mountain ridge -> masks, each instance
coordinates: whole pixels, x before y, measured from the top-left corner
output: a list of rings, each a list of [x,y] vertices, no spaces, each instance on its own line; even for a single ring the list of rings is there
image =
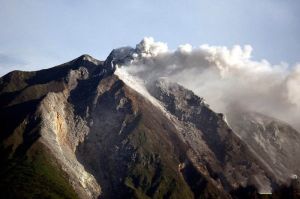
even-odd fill
[[[42,151],[43,157],[48,157],[57,165],[43,164],[60,171],[54,173],[62,173],[64,183],[68,190],[72,187],[75,195],[81,198],[197,198],[236,198],[234,191],[240,188],[254,185],[264,193],[284,183],[273,172],[267,169],[239,136],[230,127],[222,114],[215,113],[202,99],[180,85],[160,80],[144,87],[144,91],[139,93],[141,87],[136,88],[139,82],[126,76],[116,64],[124,63],[111,57],[104,61],[99,61],[88,55],[83,55],[73,60],[55,67],[34,72],[14,71],[0,78],[0,113],[1,151],[3,162],[1,166],[5,172],[15,160],[23,159],[22,164]],[[54,185],[49,185],[46,189],[53,190]],[[2,191],[8,185],[1,183]],[[63,197],[63,192],[54,192]],[[39,144],[37,152],[33,149]],[[11,196],[17,196],[14,190]],[[8,176],[4,171],[1,176]],[[35,164],[32,159],[29,164]],[[33,194],[40,192],[36,189]],[[12,181],[13,185],[19,181]],[[263,186],[268,185],[267,190]]]

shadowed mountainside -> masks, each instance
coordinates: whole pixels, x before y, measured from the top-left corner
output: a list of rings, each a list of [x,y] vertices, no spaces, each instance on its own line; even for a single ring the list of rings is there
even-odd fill
[[[1,198],[244,198],[249,194],[256,197],[261,197],[256,191],[268,191],[279,188],[289,176],[285,178],[269,167],[254,150],[251,144],[245,143],[244,139],[228,125],[223,115],[214,112],[203,100],[192,92],[176,84],[161,80],[155,82],[148,87],[151,99],[134,88],[134,85],[126,84],[123,76],[115,73],[114,59],[112,54],[104,63],[86,55],[82,56],[72,61],[52,68],[34,72],[14,71],[0,78],[0,143],[1,165],[0,182]],[[286,126],[280,131],[289,131],[290,127]],[[283,188],[289,194],[295,192]],[[298,138],[298,132],[292,132]]]

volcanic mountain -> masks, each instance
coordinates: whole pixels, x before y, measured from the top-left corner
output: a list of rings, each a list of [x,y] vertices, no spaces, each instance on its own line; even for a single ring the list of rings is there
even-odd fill
[[[1,160],[0,179],[0,198],[179,198],[258,198],[264,193],[273,193],[269,198],[298,197],[299,189],[297,178],[300,173],[300,134],[288,124],[268,116],[256,113],[240,110],[228,117],[228,123],[224,114],[214,112],[204,100],[179,84],[160,78],[145,85],[139,80],[129,74],[120,65],[131,60],[132,48],[115,49],[105,61],[99,61],[88,55],[84,55],[64,64],[51,68],[33,72],[13,71],[0,78],[0,156]]]

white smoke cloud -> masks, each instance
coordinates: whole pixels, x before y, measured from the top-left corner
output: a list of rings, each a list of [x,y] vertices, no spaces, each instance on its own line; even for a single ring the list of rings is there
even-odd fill
[[[286,81],[287,87],[287,92],[288,98],[291,102],[299,107],[300,101],[300,81],[300,64],[294,68],[293,72],[290,73],[287,79],[287,83]]]
[[[136,52],[133,57],[135,57],[131,64],[125,68],[128,72],[148,82],[156,79],[160,77],[166,77],[172,81],[178,82],[187,88],[192,90],[198,95],[205,98],[208,103],[217,112],[230,113],[234,108],[241,107],[244,109],[263,113],[288,122],[300,130],[300,125],[298,119],[300,115],[300,64],[290,68],[286,64],[272,65],[267,60],[255,61],[251,59],[252,48],[249,44],[243,47],[237,45],[231,48],[216,46],[203,45],[194,49],[190,44],[181,45],[175,50],[169,50],[167,44],[160,42],[155,42],[153,38],[145,38],[136,46]]]
[[[146,37],[138,44],[137,44],[136,48],[138,52],[139,52],[142,57],[154,57],[160,54],[165,53],[168,51],[168,47],[167,44],[160,42],[155,42],[153,38],[151,37]]]

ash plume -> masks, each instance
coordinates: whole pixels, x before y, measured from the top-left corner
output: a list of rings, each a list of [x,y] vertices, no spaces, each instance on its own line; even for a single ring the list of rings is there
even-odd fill
[[[148,83],[161,77],[163,77],[180,84],[186,87],[205,99],[215,111],[229,114],[238,109],[257,112],[269,115],[290,123],[299,130],[300,126],[298,119],[300,116],[300,63],[290,67],[286,64],[271,65],[267,60],[256,61],[251,58],[253,48],[249,45],[241,46],[237,45],[230,48],[219,46],[202,45],[199,47],[193,47],[189,44],[181,45],[175,50],[170,50],[166,44],[161,42],[156,42],[150,37],[146,37],[135,47],[128,51],[131,53],[132,60],[124,65],[127,72],[138,77]]]

